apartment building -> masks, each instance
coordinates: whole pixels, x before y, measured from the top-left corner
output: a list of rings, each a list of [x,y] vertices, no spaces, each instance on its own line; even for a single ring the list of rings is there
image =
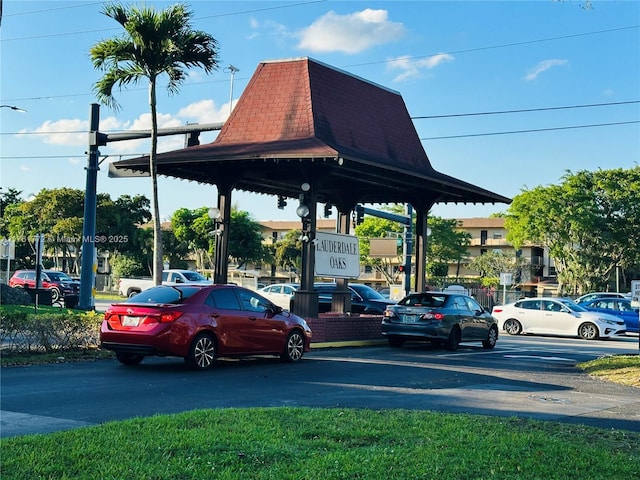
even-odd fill
[[[505,218],[458,218],[458,229],[469,233],[471,237],[467,260],[492,251],[500,251],[507,255],[519,255],[526,259],[531,266],[531,279],[532,283],[555,276],[555,270],[551,259],[542,247],[531,245],[524,246],[517,251],[506,239]],[[274,242],[281,239],[291,230],[300,228],[300,221],[270,221],[259,221],[263,229],[265,242]],[[384,276],[368,267],[362,266],[361,273],[358,282],[365,283],[376,288],[386,286]],[[465,279],[478,276],[478,272],[469,270],[466,266],[466,261],[459,264],[450,263],[448,277]],[[325,232],[336,232],[336,219],[317,219],[317,230]],[[290,280],[290,272],[274,272],[275,276]],[[262,278],[270,277],[271,271],[262,267]],[[396,264],[389,268],[397,268]],[[397,258],[398,266],[401,259]]]

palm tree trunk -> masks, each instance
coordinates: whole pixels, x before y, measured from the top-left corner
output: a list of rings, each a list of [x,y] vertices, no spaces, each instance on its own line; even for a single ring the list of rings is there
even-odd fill
[[[151,132],[151,151],[149,159],[152,184],[152,216],[154,237],[153,242],[153,279],[156,286],[162,284],[163,257],[162,244],[162,236],[158,196],[157,173],[157,165],[156,156],[157,152],[158,132],[156,104],[156,78],[151,76],[149,88],[149,101],[151,112],[152,127]]]

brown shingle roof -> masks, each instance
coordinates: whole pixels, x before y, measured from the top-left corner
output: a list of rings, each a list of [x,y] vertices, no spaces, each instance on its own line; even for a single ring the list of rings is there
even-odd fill
[[[214,142],[158,155],[158,174],[215,184],[226,183],[237,189],[296,198],[300,192],[300,184],[312,180],[318,201],[332,203],[347,212],[357,202],[431,204],[437,202],[509,203],[510,199],[435,171],[430,163],[400,94],[314,60],[303,58],[266,62],[259,64],[235,108]],[[148,172],[148,156],[116,162],[116,168]]]

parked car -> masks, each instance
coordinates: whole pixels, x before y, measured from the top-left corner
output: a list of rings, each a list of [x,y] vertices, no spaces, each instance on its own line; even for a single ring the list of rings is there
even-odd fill
[[[452,293],[438,292],[412,293],[402,299],[395,305],[388,306],[384,313],[382,323],[382,335],[387,338],[390,346],[399,348],[405,341],[429,341],[437,345],[444,344],[447,349],[453,351],[458,348],[459,343],[477,341],[482,342],[483,347],[489,349],[494,348],[498,339],[498,327],[495,318],[470,296]]]
[[[492,312],[493,316],[497,318],[499,327],[509,334],[516,335],[521,333],[566,336],[577,336],[590,340],[624,334],[626,329],[624,321],[617,317],[609,314],[590,311],[567,298],[538,297],[523,299],[510,304],[494,306]]]
[[[593,299],[598,298],[630,298],[630,293],[610,292],[592,292],[581,296],[575,299],[574,302],[581,305]]]
[[[147,356],[174,356],[183,357],[187,365],[194,369],[203,370],[211,367],[217,357],[255,355],[279,355],[283,361],[296,362],[310,349],[311,331],[304,319],[283,310],[254,291],[235,285],[183,285],[153,287],[107,309],[101,327],[100,339],[102,348],[114,351],[118,360],[125,365],[137,365]]]
[[[387,306],[395,304],[396,301],[385,298],[377,291],[368,285],[356,283],[349,283],[348,287],[351,297],[351,313],[370,314],[383,314]],[[337,283],[320,283],[314,283],[314,291],[318,292],[319,296],[319,312],[323,313],[331,311],[333,293],[337,291]]]
[[[390,296],[391,292],[389,287],[382,287],[384,288],[379,288],[377,291],[385,298],[390,298]]]
[[[196,271],[180,269],[162,270],[162,285],[191,284],[212,284],[214,283]],[[150,278],[120,278],[118,282],[118,290],[120,295],[130,297],[142,291],[155,286],[154,280]]]
[[[71,278],[70,276],[63,272],[51,270],[41,270],[41,285],[43,289],[47,289],[51,291],[52,303],[56,303],[70,297],[79,297],[80,282]],[[10,287],[36,289],[36,270],[16,270],[8,282]]]
[[[596,298],[581,304],[587,310],[605,313],[617,316],[625,322],[627,332],[639,333],[639,308],[633,308],[631,305],[631,300],[624,298],[610,298],[604,297],[602,298]]]
[[[275,304],[286,310],[289,310],[291,306],[291,301],[296,290],[299,290],[299,284],[295,283],[278,283],[259,288],[257,292]]]

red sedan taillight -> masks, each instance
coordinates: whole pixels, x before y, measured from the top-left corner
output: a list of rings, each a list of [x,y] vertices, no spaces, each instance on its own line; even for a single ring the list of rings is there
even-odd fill
[[[173,322],[183,315],[183,312],[179,311],[171,311],[169,312],[165,312],[160,315],[160,323],[169,323]]]

